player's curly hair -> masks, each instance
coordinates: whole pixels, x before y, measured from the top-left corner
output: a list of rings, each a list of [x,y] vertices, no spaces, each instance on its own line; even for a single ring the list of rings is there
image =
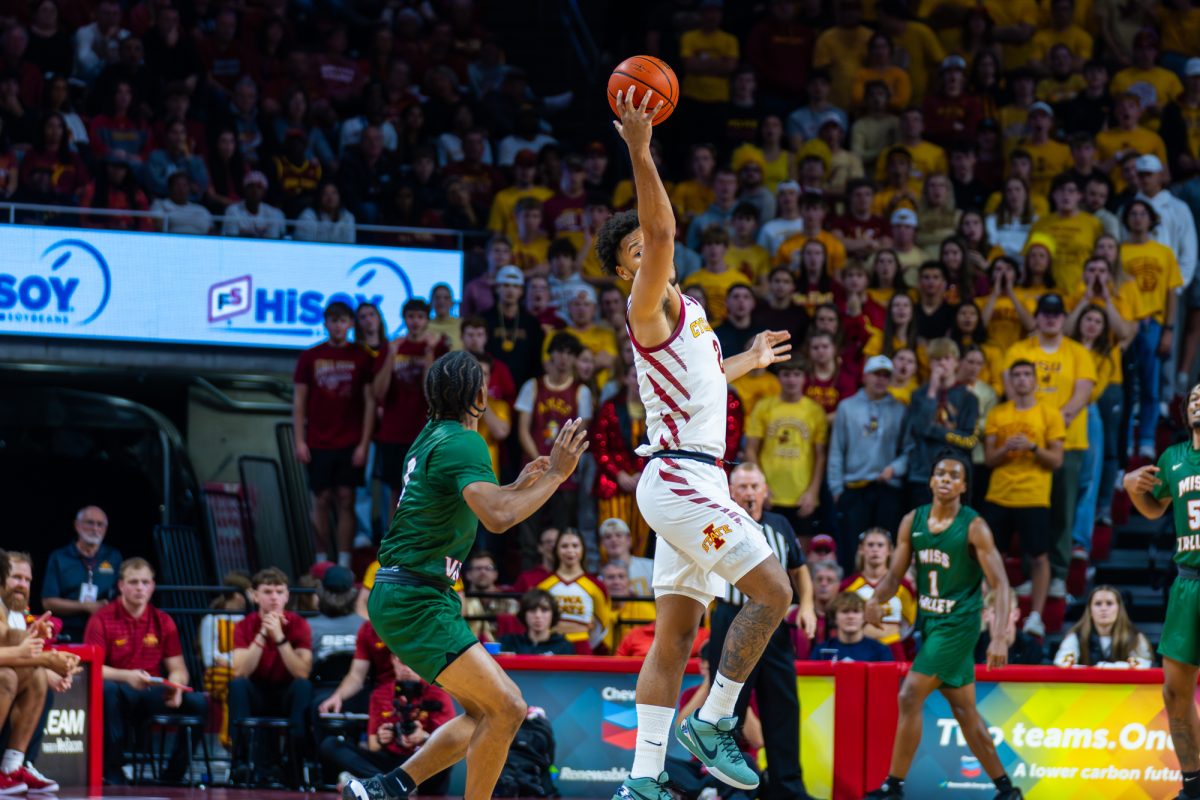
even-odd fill
[[[596,238],[595,249],[601,263],[602,269],[608,274],[615,274],[618,263],[617,257],[622,240],[640,226],[636,210],[627,210],[613,215],[604,223]]]
[[[437,359],[427,371],[424,386],[429,416],[433,420],[461,420],[469,414],[476,415],[484,411],[475,405],[476,396],[483,385],[483,372],[479,363],[473,355],[465,351],[453,351]]]

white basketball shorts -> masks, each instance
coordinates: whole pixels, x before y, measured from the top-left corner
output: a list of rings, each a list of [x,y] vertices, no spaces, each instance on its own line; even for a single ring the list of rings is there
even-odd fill
[[[650,459],[639,481],[636,497],[642,516],[657,535],[653,574],[654,596],[677,594],[689,597],[704,605],[724,593],[726,582],[735,584],[751,570],[773,555],[758,524],[731,499],[726,474],[722,468],[699,461],[674,458]]]

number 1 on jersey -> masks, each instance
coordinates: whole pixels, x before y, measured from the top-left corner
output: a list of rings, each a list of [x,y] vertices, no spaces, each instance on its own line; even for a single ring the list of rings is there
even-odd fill
[[[929,593],[931,597],[938,597],[939,593],[937,583],[938,574],[936,570],[931,570],[929,573]]]
[[[402,501],[407,488],[408,483],[417,463],[417,459],[415,457],[408,460],[403,479],[403,487],[397,502],[397,509]]]

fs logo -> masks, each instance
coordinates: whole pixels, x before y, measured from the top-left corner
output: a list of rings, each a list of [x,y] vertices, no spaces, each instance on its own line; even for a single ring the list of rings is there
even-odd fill
[[[711,523],[703,530],[704,538],[701,545],[704,552],[708,553],[710,549],[719,550],[725,543],[725,537],[731,533],[731,528],[727,525],[722,525],[718,527]]]
[[[0,273],[0,321],[29,322],[45,325],[87,325],[99,317],[107,306],[111,293],[111,273],[105,257],[91,244],[79,239],[62,239],[49,246],[41,253],[39,262],[26,275]]]
[[[385,317],[390,313],[395,315],[388,321],[389,329],[403,331],[404,327],[398,311],[413,295],[412,283],[401,266],[388,258],[373,256],[361,260],[350,267],[345,276],[353,283],[344,289],[328,293],[314,289],[294,288],[255,288],[252,276],[247,275],[210,285],[208,293],[208,319],[210,323],[227,322],[239,316],[249,316],[250,328],[241,328],[238,332],[254,331],[269,335],[273,334],[312,335],[312,329],[322,325],[325,307],[338,300],[354,308],[363,303],[372,303],[379,306]]]
[[[209,288],[209,308],[208,317],[210,323],[234,317],[250,310],[252,285],[252,277],[247,275],[241,277],[215,284]]]

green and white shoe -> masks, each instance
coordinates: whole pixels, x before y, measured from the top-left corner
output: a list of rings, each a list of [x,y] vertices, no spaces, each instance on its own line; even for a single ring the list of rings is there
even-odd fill
[[[676,732],[678,740],[688,751],[707,767],[708,771],[726,784],[742,790],[751,790],[757,788],[760,781],[758,775],[745,761],[734,734],[738,720],[736,716],[726,717],[713,724],[699,720],[697,711],[680,722]]]
[[[635,778],[627,778],[613,796],[611,800],[673,800],[673,796],[666,788],[669,779],[668,774],[664,770],[656,779],[647,777]]]

